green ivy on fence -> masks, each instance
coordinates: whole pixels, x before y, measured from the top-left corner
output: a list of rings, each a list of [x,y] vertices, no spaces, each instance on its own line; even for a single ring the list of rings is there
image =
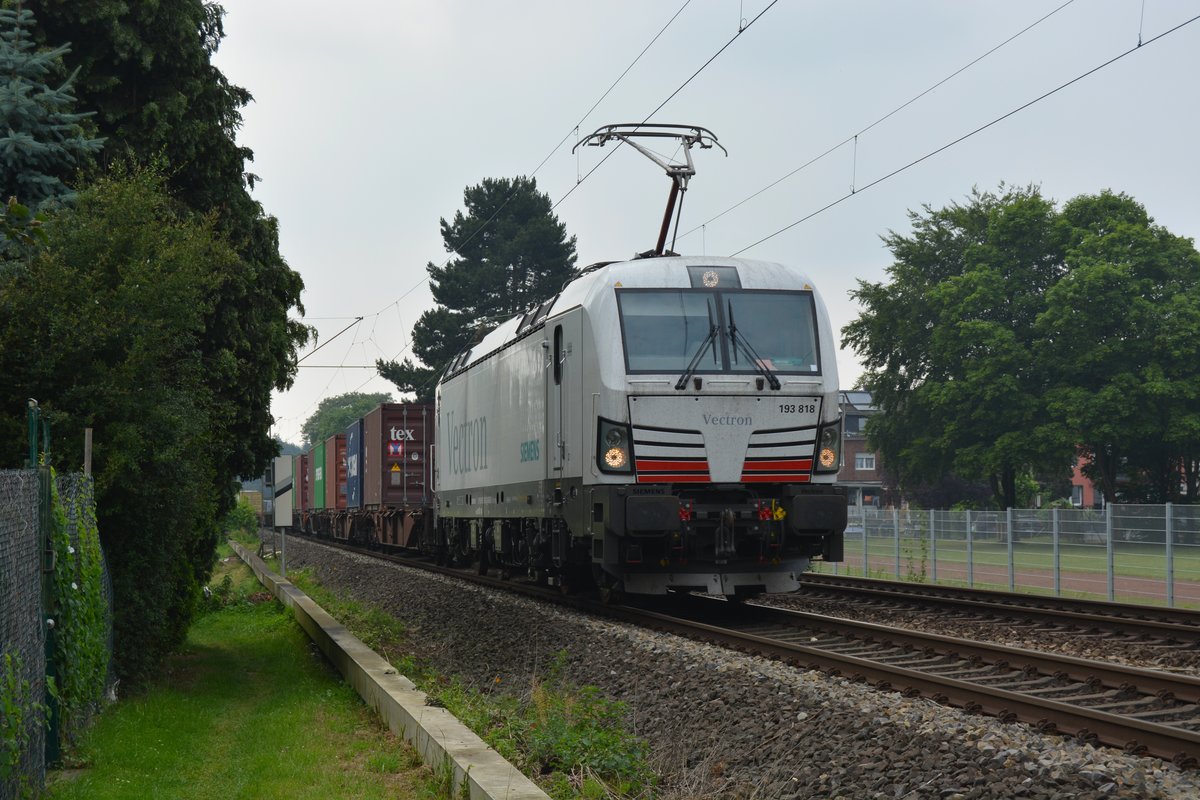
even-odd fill
[[[0,669],[0,793],[7,785],[17,790],[18,796],[31,794],[29,776],[21,774],[21,762],[32,738],[33,725],[44,724],[46,717],[46,707],[34,698],[30,684],[23,676],[24,666],[20,656],[4,652],[2,669]]]
[[[67,499],[73,507],[76,530],[74,545],[68,529],[66,510],[60,498],[56,480],[52,480],[53,501],[51,545],[55,553],[53,594],[57,617],[56,623],[57,643],[55,658],[58,672],[57,695],[60,705],[62,738],[70,743],[82,729],[104,693],[110,658],[108,638],[107,603],[104,595],[103,566],[91,479],[81,478]]]

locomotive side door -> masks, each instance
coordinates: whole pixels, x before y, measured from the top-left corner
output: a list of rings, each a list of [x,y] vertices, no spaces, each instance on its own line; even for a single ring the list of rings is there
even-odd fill
[[[553,480],[581,475],[581,458],[583,453],[580,392],[582,386],[580,364],[581,318],[578,307],[567,314],[547,323],[548,354],[546,373],[547,396],[546,479]]]

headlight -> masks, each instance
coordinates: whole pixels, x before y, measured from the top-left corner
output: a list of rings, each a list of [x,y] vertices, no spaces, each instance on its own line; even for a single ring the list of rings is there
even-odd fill
[[[603,418],[598,418],[597,461],[600,470],[607,473],[632,473],[631,433],[628,425],[613,422]]]
[[[837,472],[840,466],[841,422],[841,418],[821,428],[818,439],[817,457],[814,471],[820,473],[828,473]]]

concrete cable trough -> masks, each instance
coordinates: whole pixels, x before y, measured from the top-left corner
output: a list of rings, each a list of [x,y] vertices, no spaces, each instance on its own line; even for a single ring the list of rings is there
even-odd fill
[[[270,570],[262,560],[239,544],[231,542],[232,548],[274,595],[295,614],[296,619],[329,660],[370,707],[376,711],[394,733],[411,742],[425,762],[436,769],[448,759],[453,766],[455,787],[467,785],[472,800],[549,800],[545,793],[444,708],[426,705],[426,695],[294,585]]]

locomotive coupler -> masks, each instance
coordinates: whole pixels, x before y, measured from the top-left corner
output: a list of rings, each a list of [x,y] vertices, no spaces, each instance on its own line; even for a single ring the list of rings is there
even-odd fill
[[[717,564],[726,564],[729,558],[736,556],[736,512],[731,508],[725,508],[720,515],[720,519],[715,536],[715,555]]]

